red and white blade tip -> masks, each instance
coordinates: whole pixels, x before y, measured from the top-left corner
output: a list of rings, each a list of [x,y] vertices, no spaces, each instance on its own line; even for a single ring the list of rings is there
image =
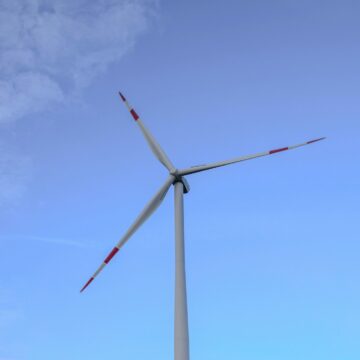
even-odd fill
[[[314,143],[323,140],[327,138],[325,137],[321,137],[323,138],[318,138],[313,140],[307,141],[307,142],[300,145],[298,145],[291,147],[286,147],[270,150],[268,153],[269,155],[274,154],[280,152],[289,150],[295,147],[301,146]]]
[[[94,277],[91,277],[83,287],[80,291],[81,292],[83,292],[94,279]]]
[[[102,270],[111,260],[116,254],[119,250],[119,248],[118,247],[114,247],[105,259],[98,269],[94,274],[87,282],[80,291],[81,292],[83,292],[90,284],[95,278]]]
[[[124,95],[119,91],[119,95],[121,99],[125,104],[128,108],[130,112],[130,113],[135,121],[137,121],[139,119],[139,115],[136,112],[131,106],[128,102]]]
[[[326,139],[326,137],[320,137],[322,138],[318,138],[307,142],[307,144],[315,143],[316,142]]]
[[[125,102],[126,100],[125,96],[119,91],[119,95],[121,99]]]

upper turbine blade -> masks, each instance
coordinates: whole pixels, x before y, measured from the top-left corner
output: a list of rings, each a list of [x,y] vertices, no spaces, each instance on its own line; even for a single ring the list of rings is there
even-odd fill
[[[320,141],[326,138],[324,137],[316,139],[307,142],[291,146],[275,149],[268,151],[250,155],[240,157],[225,161],[222,161],[203,165],[195,166],[177,171],[176,174],[182,176],[191,174],[211,169],[228,165],[239,162],[256,158],[277,153],[280,152],[293,149]]]
[[[139,116],[136,112],[131,106],[123,94],[119,92],[120,97],[127,107],[130,113],[139,126],[152,151],[159,160],[170,172],[174,172],[175,168],[172,163],[163,150],[152,135],[146,128],[141,120]]]
[[[149,217],[152,213],[156,210],[163,200],[169,188],[174,181],[175,177],[170,175],[166,181],[154,196],[149,202],[124,235],[104,260],[103,262],[92,276],[83,287],[80,292],[84,291],[85,289],[111,260],[114,256],[125,243],[134,233]]]

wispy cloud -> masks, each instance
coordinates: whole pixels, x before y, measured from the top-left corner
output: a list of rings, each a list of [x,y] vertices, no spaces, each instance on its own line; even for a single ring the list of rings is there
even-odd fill
[[[11,151],[7,149],[0,143],[0,208],[17,202],[22,196],[25,191],[31,176],[32,168],[32,163],[29,157]]]
[[[80,248],[90,248],[95,246],[95,243],[90,241],[84,240],[85,241],[78,240],[74,240],[70,238],[64,238],[48,236],[23,235],[16,234],[18,235],[1,235],[0,238],[3,241],[9,240],[14,241],[38,242],[52,245],[51,244],[64,246],[68,246]]]
[[[0,360],[15,360],[15,358],[8,355],[9,351],[12,347],[7,340],[7,335],[9,330],[13,330],[15,326],[17,326],[19,322],[23,317],[23,313],[19,307],[16,299],[13,294],[2,286],[0,289]]]
[[[0,0],[0,122],[10,122],[29,114],[46,109],[56,102],[61,102],[70,95],[86,87],[94,78],[111,64],[119,60],[133,45],[136,39],[147,27],[156,1],[144,0],[13,0]]]

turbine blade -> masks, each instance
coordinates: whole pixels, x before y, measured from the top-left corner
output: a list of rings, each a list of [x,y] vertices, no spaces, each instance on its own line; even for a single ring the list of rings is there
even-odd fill
[[[86,283],[83,287],[80,292],[84,291],[86,288],[95,278],[112,259],[116,254],[119,250],[125,243],[135,232],[152,214],[156,210],[163,200],[169,188],[174,181],[175,177],[170,175],[166,181],[161,187],[158,191],[149,202],[124,235],[110,252],[103,262],[92,276]]]
[[[121,92],[119,92],[120,98],[124,102],[130,113],[139,126],[142,132],[152,151],[161,163],[171,172],[172,172],[176,169],[166,154],[152,135],[149,131],[144,125],[136,111],[134,110],[125,97]]]
[[[268,151],[254,154],[235,158],[230,160],[217,162],[203,165],[195,166],[177,171],[176,174],[182,176],[191,174],[224,166],[256,158],[274,154],[280,152],[289,150],[314,143],[325,139],[325,137],[320,138],[316,139],[303,143],[282,148],[275,149]]]

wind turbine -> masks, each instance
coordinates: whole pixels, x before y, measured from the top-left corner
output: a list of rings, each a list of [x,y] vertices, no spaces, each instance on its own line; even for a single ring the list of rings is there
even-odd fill
[[[160,162],[165,166],[169,173],[165,182],[145,207],[124,235],[110,252],[99,267],[92,276],[86,283],[81,290],[82,293],[119,251],[119,250],[143,223],[148,219],[161,203],[165,197],[171,185],[174,185],[175,217],[175,308],[174,331],[174,360],[189,360],[189,346],[188,323],[185,265],[184,232],[184,217],[183,194],[189,192],[190,188],[185,176],[204,171],[228,165],[293,149],[320,141],[326,138],[323,137],[292,146],[279,148],[263,152],[208,164],[195,166],[183,169],[177,169],[170,160],[166,154],[146,127],[135,110],[129,103],[123,94],[119,92],[120,98],[124,103],[143,134],[151,149]]]

